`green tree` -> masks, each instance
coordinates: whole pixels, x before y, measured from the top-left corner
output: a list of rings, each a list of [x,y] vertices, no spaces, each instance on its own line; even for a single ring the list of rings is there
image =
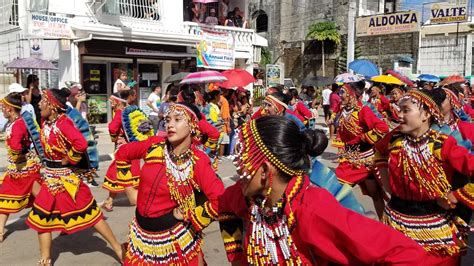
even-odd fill
[[[341,45],[340,56],[337,57],[336,66],[336,74],[344,73],[348,71],[347,68],[347,39],[342,37],[341,41]],[[356,43],[355,47],[354,48],[354,60],[360,58],[362,55],[361,46]]]
[[[271,63],[271,54],[269,49],[265,47],[262,47],[261,50],[261,57],[260,64],[264,69],[266,65]]]
[[[305,38],[308,40],[313,40],[320,41],[322,45],[322,62],[323,76],[325,76],[325,52],[324,45],[325,41],[330,41],[337,45],[339,45],[341,41],[341,36],[338,31],[337,26],[335,22],[329,21],[324,21],[322,22],[318,22],[313,24],[309,26],[309,31]]]

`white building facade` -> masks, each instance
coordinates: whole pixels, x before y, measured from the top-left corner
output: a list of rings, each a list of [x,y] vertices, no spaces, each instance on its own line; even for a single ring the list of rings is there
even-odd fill
[[[110,95],[119,70],[127,70],[129,79],[137,81],[137,90],[142,101],[150,92],[149,87],[153,84],[159,84],[165,89],[168,84],[163,82],[166,77],[180,71],[196,71],[196,45],[202,38],[203,29],[226,34],[234,37],[234,46],[235,68],[243,68],[252,73],[254,65],[260,58],[259,47],[267,46],[267,41],[256,34],[254,30],[237,27],[213,26],[189,21],[192,5],[192,0],[46,0],[0,0],[0,61],[0,93],[4,93],[11,81],[19,80],[25,85],[27,73],[36,73],[40,78],[42,87],[63,87],[66,81],[80,82],[94,101],[99,102],[103,110],[107,109],[107,100]],[[41,71],[30,70],[18,72],[5,68],[7,63],[17,58],[31,57],[38,57],[50,61],[57,66],[59,70]],[[248,5],[246,0],[232,0],[228,10],[238,7],[245,13]],[[209,15],[211,8],[219,9],[219,3],[215,3],[211,6],[199,5],[204,16]],[[104,116],[103,123],[110,119],[110,109]]]

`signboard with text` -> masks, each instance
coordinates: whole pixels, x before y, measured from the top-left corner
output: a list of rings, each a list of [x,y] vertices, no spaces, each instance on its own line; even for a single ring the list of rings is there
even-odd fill
[[[69,24],[69,18],[65,17],[53,16],[32,13],[30,18],[29,33],[30,35],[43,38],[62,39],[72,39],[72,32],[71,28]]]
[[[388,14],[378,15],[363,17],[358,17],[356,20],[356,36],[364,36],[381,35],[402,33],[413,32],[419,31],[420,27],[420,20],[419,13],[414,11],[410,11],[406,12],[400,12]]]
[[[267,66],[266,64],[266,86],[268,87],[280,85],[284,83],[284,71],[282,66],[280,65],[272,65],[268,64]]]
[[[202,40],[196,45],[197,58],[197,67],[200,67],[214,69],[220,69],[224,70],[229,69],[233,69],[235,64],[235,44],[234,37],[231,33],[227,32],[219,32],[201,29]]]
[[[452,23],[457,22],[464,22],[468,20],[468,6],[467,1],[463,0],[459,1],[449,2],[434,3],[431,5],[430,20],[430,24]]]

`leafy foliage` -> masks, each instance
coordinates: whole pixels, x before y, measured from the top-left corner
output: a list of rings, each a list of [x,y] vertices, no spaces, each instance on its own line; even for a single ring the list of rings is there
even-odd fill
[[[309,40],[325,41],[328,40],[333,42],[337,45],[341,43],[341,36],[338,30],[336,23],[331,21],[324,21],[322,22],[318,22],[311,25],[310,25],[308,34],[306,35],[306,39]]]
[[[341,48],[340,55],[336,60],[336,70],[338,74],[347,72],[347,39],[342,37],[341,42]],[[360,58],[362,54],[361,47],[360,45],[355,45],[354,50],[354,60]]]
[[[271,64],[271,55],[270,50],[266,47],[262,47],[261,50],[261,56],[260,65],[264,67],[268,64]]]

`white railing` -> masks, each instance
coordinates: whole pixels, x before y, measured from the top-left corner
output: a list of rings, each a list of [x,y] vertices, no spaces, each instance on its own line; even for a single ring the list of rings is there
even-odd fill
[[[0,30],[6,30],[20,26],[19,25],[18,1],[19,0],[0,0]]]
[[[161,16],[160,12],[162,11],[161,4],[161,0],[108,0],[102,8],[103,14],[117,16],[117,15],[131,18],[136,19],[145,19],[155,21],[159,21]]]

